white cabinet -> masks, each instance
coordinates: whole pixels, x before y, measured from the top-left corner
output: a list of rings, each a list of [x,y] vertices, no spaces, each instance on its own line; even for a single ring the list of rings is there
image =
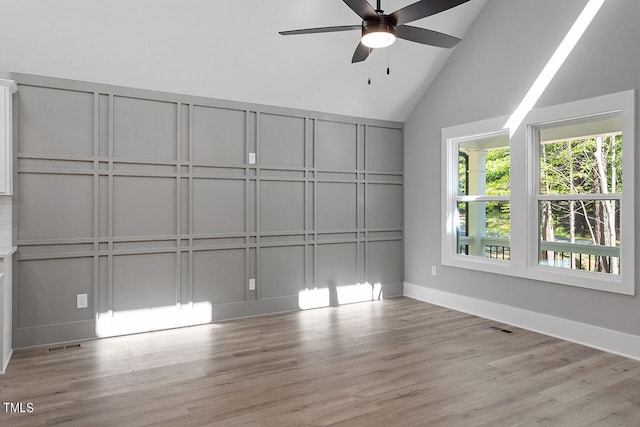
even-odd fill
[[[10,360],[12,353],[12,260],[12,256],[16,249],[14,246],[13,248],[0,248],[0,374],[4,373]]]
[[[0,195],[11,195],[13,191],[12,174],[12,148],[13,144],[12,139],[12,96],[17,90],[17,84],[12,80],[0,79]]]
[[[12,168],[13,156],[12,149],[13,145],[12,134],[12,96],[17,90],[17,86],[13,80],[0,79],[0,200],[1,204],[5,204],[7,198],[9,208],[11,204],[11,197],[2,197],[13,195],[13,172]],[[12,353],[12,302],[11,255],[16,248],[7,249],[0,247],[0,374],[4,373]],[[3,225],[0,229],[0,240],[5,246],[11,242],[11,210],[0,212],[0,216],[8,215],[9,222],[2,220]]]

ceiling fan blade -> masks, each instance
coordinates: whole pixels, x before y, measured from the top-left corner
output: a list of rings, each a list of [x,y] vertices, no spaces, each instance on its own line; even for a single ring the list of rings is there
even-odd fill
[[[370,54],[373,49],[366,46],[361,43],[359,43],[356,49],[352,58],[352,63],[361,62],[365,60]]]
[[[343,0],[346,5],[348,6],[357,14],[364,20],[372,20],[379,19],[377,14],[375,10],[367,0]]]
[[[278,32],[283,35],[289,35],[310,34],[332,32],[346,31],[355,30],[359,30],[362,28],[361,25],[348,25],[344,26],[339,26],[323,27],[304,29],[285,31]]]
[[[423,44],[445,48],[453,48],[460,40],[459,38],[428,29],[405,25],[396,27],[396,36],[403,39]]]
[[[396,25],[400,25],[433,15],[444,11],[470,1],[468,0],[421,0],[396,11],[389,16],[396,21]]]

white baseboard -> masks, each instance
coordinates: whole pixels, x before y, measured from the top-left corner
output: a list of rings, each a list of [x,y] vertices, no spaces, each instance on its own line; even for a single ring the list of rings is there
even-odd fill
[[[404,282],[404,295],[410,298],[474,315],[576,343],[640,361],[640,336],[633,335],[544,314],[501,304],[424,287]]]

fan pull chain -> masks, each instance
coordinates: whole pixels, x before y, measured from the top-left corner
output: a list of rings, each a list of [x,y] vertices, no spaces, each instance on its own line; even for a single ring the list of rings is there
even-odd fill
[[[389,75],[390,75],[390,48],[388,48],[387,51],[387,65],[386,74]]]

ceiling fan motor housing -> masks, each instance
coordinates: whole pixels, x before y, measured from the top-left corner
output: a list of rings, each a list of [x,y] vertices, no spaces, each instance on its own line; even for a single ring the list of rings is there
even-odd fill
[[[378,32],[384,32],[396,35],[395,26],[395,22],[392,22],[392,19],[388,19],[388,16],[380,15],[378,20],[366,20],[362,22],[362,35],[363,37],[368,34]]]

